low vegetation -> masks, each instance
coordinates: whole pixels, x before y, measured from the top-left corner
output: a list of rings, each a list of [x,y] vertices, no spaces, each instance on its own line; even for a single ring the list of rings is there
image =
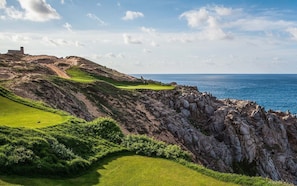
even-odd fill
[[[190,160],[190,154],[182,150],[179,146],[175,145],[169,145],[163,142],[158,141],[148,137],[144,135],[127,135],[123,140],[122,145],[131,151],[141,155],[156,157],[160,157],[168,159],[176,160],[179,159]]]
[[[175,88],[174,86],[170,85],[154,84],[143,84],[141,85],[124,85],[116,86],[119,88],[129,90],[137,90],[141,89],[154,90],[171,90]]]
[[[1,105],[0,110],[0,124],[3,125],[14,127],[40,128],[58,124],[61,123],[66,122],[70,117],[68,114],[61,111],[55,110],[51,108],[46,106],[41,103],[23,99],[14,95],[5,89],[0,86],[0,101]]]
[[[170,90],[174,89],[174,85],[164,85],[160,83],[151,82],[147,83],[141,81],[141,80],[133,82],[134,81],[117,81],[111,78],[106,77],[88,73],[75,66],[70,68],[66,71],[71,78],[71,80],[82,83],[91,83],[97,81],[104,81],[111,84],[116,87],[121,89],[130,90],[144,89],[155,90]]]
[[[45,182],[48,185],[80,186],[81,185],[110,185],[114,186],[127,185],[152,185],[150,186],[160,185],[169,186],[174,185],[178,186],[191,185],[226,185],[231,186],[236,184],[223,182],[207,176],[174,162],[163,159],[138,156],[114,156],[106,158],[102,161],[98,167],[93,169],[80,177],[64,179],[63,180],[57,179],[33,178],[24,178],[21,180],[5,176],[0,177],[3,185],[10,183],[29,185],[44,185]]]
[[[65,122],[68,118],[67,116],[61,115],[54,113],[37,109],[26,105],[21,104],[4,97],[0,96],[0,101],[1,105],[0,110],[0,123],[3,125],[14,127],[18,127],[37,128],[50,126]]]
[[[1,87],[1,103],[8,102],[8,107],[14,107],[16,110],[23,107],[35,109],[41,112],[47,112],[69,118],[60,124],[38,128],[21,127],[16,127],[6,126],[0,123],[0,175],[0,185],[13,185],[17,184],[28,185],[44,185],[45,181],[49,185],[121,185],[125,184],[144,185],[181,185],[202,184],[209,185],[209,183],[225,185],[232,185],[224,182],[230,182],[242,185],[287,185],[283,183],[273,182],[271,180],[260,178],[255,178],[239,175],[218,173],[189,162],[191,156],[176,145],[169,145],[147,137],[142,135],[131,135],[125,136],[116,122],[109,118],[99,118],[90,122],[85,121],[74,117],[70,117],[65,113],[51,109],[40,103],[32,102],[25,100],[14,95]],[[176,162],[153,158],[148,158],[137,156],[133,156],[133,154],[170,159]],[[21,114],[16,112],[16,117]],[[13,101],[16,105],[12,104]]]
[[[71,80],[83,83],[91,83],[97,80],[96,78],[85,72],[81,70],[77,67],[73,67],[66,70],[67,74],[71,77]]]

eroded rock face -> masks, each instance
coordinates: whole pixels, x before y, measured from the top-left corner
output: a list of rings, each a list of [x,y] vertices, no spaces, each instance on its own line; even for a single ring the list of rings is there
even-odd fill
[[[274,180],[283,180],[297,184],[297,158],[296,154],[297,136],[297,121],[296,117],[288,113],[283,113],[271,111],[265,111],[262,107],[251,101],[231,100],[219,100],[208,94],[198,92],[194,87],[178,87],[175,91],[167,92],[158,92],[148,91],[144,93],[148,96],[158,100],[178,112],[180,112],[174,120],[168,119],[164,119],[168,130],[176,137],[195,155],[196,159],[207,167],[220,171],[241,173],[272,178]]]
[[[125,91],[118,89],[107,83],[99,82],[88,84],[83,84],[52,77],[56,73],[39,62],[39,58],[47,59],[47,56],[29,56],[25,59],[13,59],[13,56],[0,56],[0,83],[4,86],[20,96],[44,102],[55,108],[61,109],[81,118],[88,120],[103,116],[108,116],[118,121],[124,133],[144,134],[169,143],[178,145],[192,153],[194,160],[209,168],[223,172],[232,172],[269,177],[275,180],[283,180],[297,184],[297,118],[289,113],[283,113],[265,110],[254,102],[230,99],[224,100],[219,100],[209,94],[199,92],[196,87],[177,86],[175,90],[165,91]],[[89,72],[109,76],[116,74],[117,79],[128,80],[133,80],[133,78],[95,64],[77,57],[62,59],[51,57],[50,60],[42,60],[50,64],[55,63],[57,68],[64,70],[70,66],[77,65]]]

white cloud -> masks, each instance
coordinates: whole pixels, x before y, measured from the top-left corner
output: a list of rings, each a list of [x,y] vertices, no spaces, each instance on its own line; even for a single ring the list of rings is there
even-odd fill
[[[125,58],[125,55],[122,53],[120,53],[116,54],[112,52],[110,52],[103,54],[98,54],[94,55],[93,54],[91,58],[96,59],[121,59]]]
[[[204,26],[208,19],[209,19],[209,15],[208,11],[204,8],[199,9],[201,10],[191,10],[183,13],[178,17],[181,19],[186,19],[188,23],[189,26],[193,28],[200,27],[200,26]]]
[[[142,27],[140,28],[142,32],[147,33],[153,35],[155,35],[156,31],[156,30],[152,28]]]
[[[24,12],[22,12],[18,10],[14,7],[12,6],[13,7],[9,7],[5,8],[5,12],[7,16],[8,17],[14,19],[24,19]]]
[[[61,0],[61,4],[64,4],[66,2],[63,0]]]
[[[117,6],[120,7],[121,6],[120,2],[117,2]]]
[[[209,6],[194,10],[190,10],[183,13],[178,17],[182,20],[186,20],[189,27],[192,28],[197,29],[197,33],[199,40],[204,39],[214,40],[221,39],[229,39],[238,36],[250,34],[247,32],[259,32],[263,34],[275,32],[276,33],[284,34],[286,32],[290,33],[287,29],[292,27],[296,27],[296,22],[277,19],[275,17],[258,14],[251,14],[247,12],[249,11],[244,12],[243,9],[232,9],[232,8],[214,5],[215,6]],[[291,33],[292,37],[295,35]],[[269,13],[273,15],[273,12]]]
[[[91,19],[98,21],[102,26],[103,24],[104,26],[105,22],[99,18],[94,14],[90,13],[88,13],[87,16],[88,17]]]
[[[243,18],[226,23],[224,25],[225,28],[234,28],[239,30],[248,31],[265,31],[265,32],[269,30],[285,30],[289,27],[291,27],[295,25],[295,23],[289,21],[279,20],[269,20],[268,18],[258,17],[250,17],[248,18]]]
[[[19,2],[21,6],[25,11],[24,13],[25,17],[25,19],[33,21],[47,21],[53,19],[60,19],[60,17],[56,10],[51,7],[52,6],[47,3],[46,4],[46,0],[30,0],[22,1],[24,0],[19,0]]]
[[[143,51],[145,53],[152,53],[152,51],[148,49],[144,48]]]
[[[292,39],[297,40],[297,28],[296,27],[294,28],[288,28],[287,31],[288,32],[291,34],[292,38]]]
[[[116,58],[121,59],[125,58],[125,55],[121,53],[116,54],[112,52],[109,52],[103,55],[100,55],[102,59],[103,58]]]
[[[84,45],[77,41],[70,41],[63,39],[57,38],[59,39],[51,39],[46,36],[44,36],[43,38],[42,36],[42,41],[46,44],[48,44],[54,46],[73,46],[77,47],[84,46]]]
[[[11,36],[11,40],[14,42],[19,42],[28,43],[30,39],[28,36],[18,35],[20,34],[16,34]]]
[[[75,41],[74,44],[76,47],[81,47],[86,46],[78,41]]]
[[[69,31],[72,31],[72,25],[67,22],[62,26],[65,28]]]
[[[137,39],[132,38],[131,36],[127,34],[123,34],[124,43],[127,44],[142,44],[142,41]]]
[[[192,10],[185,12],[180,15],[180,19],[186,19],[187,22],[189,27],[194,28],[196,28],[201,31],[198,33],[196,38],[189,38],[185,37],[176,39],[173,40],[178,40],[184,43],[188,42],[192,42],[192,41],[197,39],[200,40],[214,40],[229,39],[232,37],[228,35],[230,34],[225,33],[223,29],[218,21],[221,18],[218,16],[223,16],[230,15],[232,11],[231,9],[215,6],[217,7],[212,8],[208,8],[208,9],[204,7],[198,10]]]
[[[105,57],[110,58],[116,58],[117,57],[116,54],[115,54],[111,52],[106,54],[105,53]]]
[[[171,36],[170,36],[168,40],[169,43],[175,42],[182,43],[191,43],[195,41],[196,40],[198,40],[197,37],[198,34],[192,35],[194,34],[175,34]]]
[[[6,0],[0,0],[0,9],[4,9],[6,6]]]
[[[151,41],[150,45],[153,47],[159,47],[160,45],[154,41]]]
[[[214,27],[215,28],[210,28],[200,33],[200,40],[205,40],[203,39],[212,40],[219,40],[228,39],[232,39],[233,37],[225,33],[222,29]]]
[[[13,6],[7,7],[6,5],[6,1],[1,0],[0,3],[0,7],[5,10],[5,12],[8,18],[16,19],[20,19],[38,22],[42,22],[47,21],[54,19],[60,19],[60,15],[56,12],[56,10],[49,5],[46,1],[47,0],[25,0],[27,1],[22,0],[18,0],[22,9],[21,11],[17,9]]]
[[[124,17],[121,18],[124,20],[133,20],[137,18],[144,17],[144,14],[140,12],[130,11],[126,11],[126,13]]]
[[[227,8],[219,6],[215,6],[214,9],[218,15],[224,16],[231,15],[233,11],[232,12],[232,8]]]

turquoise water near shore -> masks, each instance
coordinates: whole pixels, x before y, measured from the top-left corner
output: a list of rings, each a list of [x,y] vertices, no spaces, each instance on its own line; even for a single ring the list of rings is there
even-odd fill
[[[133,74],[133,76],[141,78],[141,76],[145,79],[149,79],[159,81],[165,83],[177,82],[180,85],[196,86],[200,92],[207,92],[220,99],[232,98],[236,99],[253,101],[260,105],[265,107],[266,110],[270,109],[284,112],[289,111],[295,114],[297,113],[297,74]]]

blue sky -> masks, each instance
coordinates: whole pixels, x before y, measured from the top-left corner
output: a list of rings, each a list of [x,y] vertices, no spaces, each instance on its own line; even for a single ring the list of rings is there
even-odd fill
[[[73,55],[84,57],[100,64],[128,74],[143,73],[297,73],[297,0],[218,0],[214,1],[204,0],[197,1],[183,0],[153,0],[149,1],[139,0],[89,0],[85,1],[79,0],[0,0],[0,53],[6,53],[7,49],[16,49],[24,45],[26,53],[34,55],[45,54],[61,57]]]

